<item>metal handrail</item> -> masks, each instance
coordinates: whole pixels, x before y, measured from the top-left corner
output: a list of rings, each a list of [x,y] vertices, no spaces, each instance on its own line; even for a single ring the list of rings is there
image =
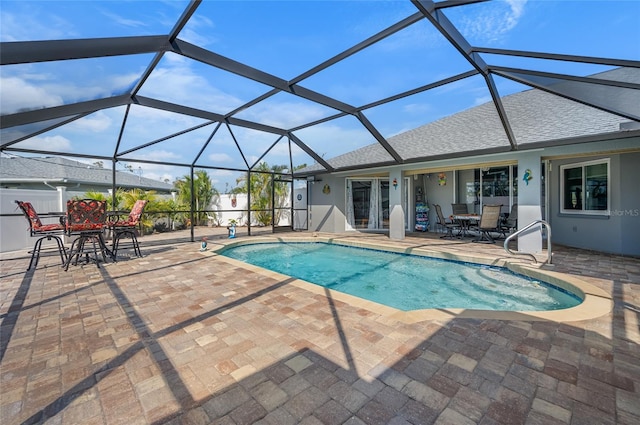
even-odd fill
[[[505,251],[512,255],[525,255],[530,257],[537,265],[537,259],[532,254],[518,251],[513,251],[508,248],[508,244],[510,241],[512,239],[525,231],[538,224],[543,224],[547,229],[547,249],[548,253],[546,263],[548,264],[552,264],[552,249],[551,236],[552,234],[550,225],[544,220],[537,220],[533,222],[518,230],[506,238],[504,242],[504,247]]]

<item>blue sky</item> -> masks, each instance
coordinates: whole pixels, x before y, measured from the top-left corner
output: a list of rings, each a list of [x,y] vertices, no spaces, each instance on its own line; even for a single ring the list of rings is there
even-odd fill
[[[205,1],[201,4],[179,38],[271,74],[289,80],[417,11],[409,1]],[[625,59],[640,60],[640,0],[614,1],[492,1],[443,11],[472,45],[508,49]],[[471,69],[469,65],[425,19],[371,47],[299,83],[303,86],[357,107]],[[187,1],[1,1],[0,6],[0,38],[2,42],[168,34],[187,5]],[[62,105],[125,93],[136,81],[152,59],[152,55],[135,55],[126,57],[104,58],[5,66],[0,69],[0,109],[3,115],[26,109]],[[268,91],[269,87],[210,67],[175,54],[166,54],[139,94],[223,114]],[[476,77],[363,111],[384,137],[388,137],[491,100],[482,78]],[[53,150],[112,155],[125,107],[101,111],[18,144],[22,148],[46,147]],[[290,94],[282,93],[241,112],[236,117],[288,129],[337,112]],[[353,117],[347,117],[294,133],[324,157],[330,158],[376,141]],[[123,137],[120,152],[204,123],[194,118],[133,106]],[[277,141],[275,136],[233,127],[233,136],[222,126],[201,161],[220,167],[237,167],[243,160],[234,143],[239,142],[246,160],[252,165],[264,150]],[[213,131],[213,124],[179,137],[144,148],[139,158],[189,163]],[[601,66],[484,55],[486,63],[584,76],[608,69]],[[188,169],[142,163],[143,177],[171,180],[188,173]],[[210,170],[218,190],[234,185],[238,172]],[[282,139],[264,159],[271,164],[289,162],[286,143]],[[528,88],[497,77],[496,83],[502,96]],[[297,148],[294,152],[294,166],[314,161]]]

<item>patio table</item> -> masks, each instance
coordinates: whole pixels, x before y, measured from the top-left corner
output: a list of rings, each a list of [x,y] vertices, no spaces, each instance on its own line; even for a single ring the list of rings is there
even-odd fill
[[[473,214],[469,213],[470,214],[457,214],[453,215],[453,219],[456,220],[460,223],[460,230],[459,237],[461,238],[469,236],[476,236],[469,234],[469,230],[471,222],[476,222],[480,220],[481,216],[477,214]]]

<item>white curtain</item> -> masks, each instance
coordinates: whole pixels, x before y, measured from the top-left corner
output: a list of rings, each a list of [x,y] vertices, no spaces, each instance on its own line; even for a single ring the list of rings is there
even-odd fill
[[[368,229],[377,229],[379,226],[379,180],[373,180],[371,184],[370,200],[369,213]]]
[[[346,183],[347,184],[346,188],[347,196],[346,215],[347,221],[346,226],[346,230],[355,230],[355,222],[354,207],[353,198],[352,185],[350,180],[347,180]]]

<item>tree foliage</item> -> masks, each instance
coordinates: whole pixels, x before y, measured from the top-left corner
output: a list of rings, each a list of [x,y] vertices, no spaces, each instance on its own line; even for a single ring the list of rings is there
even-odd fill
[[[265,162],[261,162],[258,166],[253,169],[249,183],[251,203],[250,207],[252,214],[256,221],[262,225],[272,225],[272,218],[275,223],[280,221],[281,212],[280,208],[285,205],[289,191],[287,182],[274,181],[273,176],[283,173],[290,168],[285,165],[276,165],[270,166]],[[237,187],[231,193],[247,193],[247,173],[236,180]],[[272,184],[273,184],[276,212],[275,217],[272,217]]]
[[[207,218],[207,214],[205,210],[209,208],[213,199],[220,194],[213,185],[208,173],[204,170],[198,170],[194,172],[193,182],[194,204],[194,217],[196,225],[201,225],[206,223]],[[174,181],[174,186],[178,192],[178,202],[188,207],[191,206],[192,180],[190,175],[186,175]]]

